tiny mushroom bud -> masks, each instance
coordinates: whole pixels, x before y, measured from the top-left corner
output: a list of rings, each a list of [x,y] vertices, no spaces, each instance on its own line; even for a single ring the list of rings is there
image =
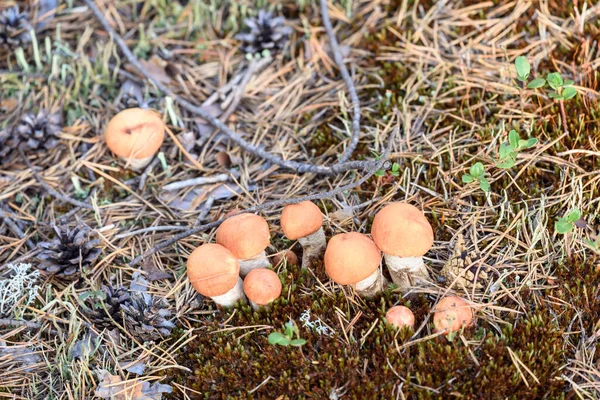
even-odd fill
[[[419,281],[425,281],[429,279],[429,274],[422,258],[433,245],[433,229],[421,211],[415,207],[406,203],[395,202],[387,205],[376,214],[372,225],[371,234],[376,244],[383,253],[388,268],[393,281],[401,290],[405,291]]]
[[[284,260],[288,265],[298,265],[298,258],[295,252],[291,250],[286,250],[288,251],[280,252],[278,253],[273,256],[273,265],[276,266],[282,264]]]
[[[381,253],[373,241],[365,235],[355,232],[336,235],[330,239],[325,252],[324,262],[327,275],[335,282],[342,285],[354,285],[356,292],[363,297],[371,297],[382,291],[385,282],[380,270],[381,258]]]
[[[145,109],[136,108],[132,108],[121,111],[110,120],[105,131],[105,140],[108,147],[111,151],[125,161],[126,165],[137,171],[141,170],[149,164],[160,148],[165,138],[165,125],[159,115],[153,111]]]
[[[282,284],[277,274],[272,270],[264,268],[258,268],[250,271],[244,280],[243,287],[245,293],[254,309],[257,309],[262,306],[268,307],[270,303],[277,299],[281,295],[282,289]]]
[[[285,206],[281,214],[280,223],[286,237],[291,240],[298,240],[303,248],[302,268],[308,268],[312,260],[317,259],[322,253],[326,246],[326,238],[322,227],[323,221],[323,217],[321,211],[315,204],[310,201],[304,201],[299,203]]]
[[[387,312],[385,317],[388,322],[395,327],[400,328],[407,326],[414,330],[414,325],[415,319],[414,315],[410,309],[404,306],[395,306],[390,308]]]
[[[201,294],[212,299],[215,303],[224,307],[230,307],[240,300],[245,300],[242,280],[239,276],[239,263],[235,256],[223,246],[216,244],[204,244],[194,250],[187,260],[187,272],[188,278],[193,287]]]
[[[216,232],[216,242],[230,250],[237,258],[240,264],[240,275],[244,278],[253,268],[266,268],[271,266],[266,254],[265,250],[270,243],[270,235],[268,223],[265,219],[257,215],[248,213],[243,213],[229,218],[223,222]]]
[[[472,311],[470,305],[464,300],[455,296],[451,296],[441,299],[435,307],[433,320],[435,329],[438,332],[442,332],[446,335],[450,332],[454,332],[471,325],[473,321]]]

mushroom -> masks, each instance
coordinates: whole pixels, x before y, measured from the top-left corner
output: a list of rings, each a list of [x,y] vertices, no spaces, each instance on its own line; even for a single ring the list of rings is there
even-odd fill
[[[319,257],[326,247],[326,238],[322,227],[323,221],[323,217],[321,211],[315,204],[310,201],[304,201],[299,203],[288,205],[283,209],[280,220],[280,223],[286,237],[291,240],[298,240],[303,248],[302,264],[302,268],[309,268],[311,261]]]
[[[392,325],[398,328],[403,328],[401,327],[407,326],[414,330],[414,325],[415,319],[414,315],[410,309],[404,306],[395,306],[390,308],[387,312],[385,316],[386,320]]]
[[[383,252],[385,261],[393,281],[400,289],[405,291],[417,282],[429,279],[429,274],[422,258],[433,245],[433,231],[431,226],[420,210],[413,206],[406,203],[395,202],[387,205],[376,214],[371,229],[371,236],[379,248]]]
[[[242,213],[229,218],[223,222],[216,232],[216,242],[230,250],[236,257],[239,261],[240,267],[240,273],[243,278],[253,269],[258,268],[266,268],[271,266],[266,254],[265,250],[270,243],[270,235],[268,223],[265,219],[257,215],[248,213]]]
[[[128,166],[137,171],[141,170],[147,166],[160,148],[164,140],[165,134],[165,125],[159,115],[153,111],[139,108],[130,108],[122,111],[115,115],[109,122],[105,131],[105,138],[108,148],[115,154],[125,161]]]
[[[212,299],[215,303],[224,307],[230,307],[240,300],[245,300],[242,280],[239,276],[239,263],[235,256],[226,248],[218,244],[203,244],[192,252],[187,261],[187,275],[190,282],[197,292]]]
[[[363,297],[371,297],[382,291],[384,284],[384,279],[380,269],[381,261],[381,253],[373,241],[365,235],[355,232],[334,235],[330,240],[325,251],[324,262],[327,275],[335,282],[342,285],[353,285],[357,293]]]
[[[281,295],[282,289],[282,284],[277,274],[272,270],[264,268],[259,268],[251,270],[244,280],[243,287],[244,291],[250,302],[250,303],[255,310],[262,306],[268,307],[270,303],[277,299]]]
[[[442,332],[446,335],[450,332],[457,331],[472,324],[473,318],[471,307],[465,300],[455,296],[448,296],[439,301],[434,310],[434,315],[433,319],[435,330],[438,332]]]
[[[274,266],[278,266],[284,262],[285,261],[287,265],[298,265],[298,258],[295,252],[291,250],[286,250],[288,251],[283,251],[278,253],[273,256],[273,264]]]

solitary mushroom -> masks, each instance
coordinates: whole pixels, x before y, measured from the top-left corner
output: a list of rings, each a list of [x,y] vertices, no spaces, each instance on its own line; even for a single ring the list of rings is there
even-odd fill
[[[383,253],[388,268],[393,281],[402,290],[406,290],[419,281],[425,281],[429,279],[429,274],[422,258],[433,245],[433,231],[431,226],[420,210],[413,206],[406,203],[395,202],[387,205],[377,213],[372,224],[371,235],[376,244]]]
[[[277,274],[272,270],[264,268],[260,268],[250,271],[244,280],[243,287],[245,293],[254,309],[257,309],[262,306],[268,307],[270,303],[277,299],[281,295],[282,289],[282,284]]]
[[[150,110],[137,108],[132,108],[121,111],[110,120],[105,131],[105,137],[106,143],[109,149],[123,160],[134,170],[140,170],[146,167],[151,161],[160,148],[164,140],[165,134],[165,126],[162,120],[158,114]]]
[[[355,232],[336,235],[330,239],[325,252],[324,262],[327,275],[335,282],[342,285],[354,285],[356,292],[363,297],[371,297],[382,291],[384,284],[384,279],[380,269],[381,259],[381,253],[373,241],[365,235]]]
[[[239,260],[241,277],[245,277],[252,269],[259,268],[267,268],[271,265],[266,255],[265,250],[270,243],[270,235],[268,223],[265,219],[257,215],[248,213],[244,213],[229,218],[223,222],[216,232],[216,242],[230,250],[235,256]]]
[[[434,315],[433,319],[435,328],[437,332],[442,332],[446,335],[450,332],[457,331],[472,324],[473,318],[471,307],[467,302],[460,298],[455,296],[448,296],[439,301],[434,310]]]
[[[240,300],[245,300],[242,280],[239,276],[239,265],[238,261],[232,253],[223,246],[216,244],[204,244],[194,250],[187,260],[187,272],[188,278],[193,287],[201,294],[212,299],[215,303],[224,307],[230,307]]]
[[[385,317],[388,322],[392,325],[398,328],[401,328],[408,325],[411,329],[414,329],[414,325],[415,319],[414,315],[410,309],[404,306],[395,306],[390,308],[387,312]]]
[[[315,204],[310,201],[304,201],[297,204],[286,205],[283,210],[280,221],[281,226],[287,238],[291,240],[298,240],[303,248],[302,264],[302,268],[309,268],[311,261],[319,257],[326,247],[326,238],[322,227],[323,217],[320,210]]]

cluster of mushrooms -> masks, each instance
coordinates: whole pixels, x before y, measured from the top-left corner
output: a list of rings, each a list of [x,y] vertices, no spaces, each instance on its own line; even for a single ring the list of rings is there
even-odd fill
[[[387,283],[380,268],[384,259],[392,280],[402,292],[430,278],[422,257],[432,248],[434,237],[432,227],[419,209],[406,203],[398,202],[389,203],[375,215],[370,236],[356,232],[337,234],[327,242],[322,226],[324,219],[319,208],[309,200],[284,207],[279,221],[286,237],[291,240],[298,240],[303,249],[302,268],[308,268],[313,260],[320,258],[324,250],[324,264],[328,277],[338,284],[352,286],[358,295],[368,298],[382,291]],[[258,215],[247,213],[238,213],[226,219],[216,232],[216,243],[204,244],[194,250],[187,260],[187,273],[190,282],[198,292],[224,307],[232,307],[236,302],[248,300],[254,308],[266,307],[281,295],[282,285],[276,273],[269,269],[271,263],[265,251],[270,243],[270,233],[267,221]],[[165,135],[165,125],[158,114],[150,110],[134,108],[122,111],[112,118],[105,131],[105,140],[110,150],[124,161],[132,170],[141,170],[149,164],[162,145]],[[457,297],[446,297],[437,304],[434,316],[434,324],[437,330],[446,332],[457,330],[472,323],[472,310],[465,301]],[[414,326],[414,315],[407,307],[395,306],[388,311],[386,318],[391,324],[398,326]]]

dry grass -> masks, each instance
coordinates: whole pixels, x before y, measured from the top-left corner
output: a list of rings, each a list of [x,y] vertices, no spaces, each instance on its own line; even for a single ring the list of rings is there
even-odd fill
[[[407,201],[422,208],[435,229],[436,242],[426,257],[434,282],[402,296],[389,294],[392,304],[412,299],[420,305],[414,335],[395,338],[398,354],[427,342],[444,340],[433,333],[429,311],[440,297],[450,292],[466,298],[476,311],[477,324],[486,334],[501,335],[506,325],[514,325],[543,310],[560,333],[564,357],[556,377],[564,382],[565,398],[600,398],[600,283],[596,253],[584,244],[584,229],[565,236],[554,232],[554,220],[577,206],[590,226],[597,226],[600,207],[597,91],[600,29],[600,6],[581,2],[530,1],[490,2],[443,1],[432,4],[403,0],[345,1],[330,4],[330,15],[358,91],[362,109],[361,138],[353,159],[367,159],[383,151],[388,136],[398,120],[406,133],[395,141],[391,158],[401,165],[398,179],[373,178],[355,190],[318,203],[324,212],[327,236],[352,230],[368,233],[373,216],[387,201]],[[227,334],[232,342],[258,341],[273,329],[280,329],[277,318],[246,326],[243,309],[223,314],[206,302],[191,308],[195,293],[185,278],[185,259],[197,245],[214,240],[214,230],[191,236],[149,258],[140,269],[172,272],[173,278],[154,281],[149,291],[170,300],[179,328],[175,336],[158,344],[138,343],[122,329],[118,336],[100,332],[99,347],[73,359],[73,347],[90,329],[78,306],[78,296],[107,282],[128,284],[137,268],[126,263],[199,219],[209,223],[236,208],[243,209],[269,201],[331,190],[361,175],[353,171],[330,177],[294,173],[243,152],[203,121],[164,98],[148,83],[144,89],[173,131],[163,147],[166,164],[157,163],[140,189],[140,177],[115,161],[100,138],[107,121],[117,110],[114,100],[127,73],[143,78],[121,61],[114,45],[102,30],[94,30],[89,11],[62,1],[56,17],[37,35],[43,68],[37,72],[33,49],[24,50],[31,70],[16,74],[5,71],[24,71],[13,51],[0,49],[2,123],[11,124],[24,110],[62,106],[67,120],[58,149],[28,156],[48,186],[75,198],[74,178],[86,192],[77,198],[93,205],[95,210],[79,210],[46,194],[16,152],[3,160],[0,169],[0,203],[26,235],[19,239],[5,223],[0,228],[0,276],[9,262],[32,261],[37,250],[28,248],[25,240],[40,241],[52,235],[51,223],[84,221],[101,233],[102,257],[78,285],[65,286],[45,280],[33,304],[17,306],[12,313],[37,326],[0,326],[0,342],[30,347],[40,357],[28,367],[0,350],[0,398],[87,398],[97,386],[96,368],[108,369],[125,380],[138,378],[118,365],[138,359],[148,364],[142,380],[152,382],[171,377],[181,399],[201,396],[176,376],[194,375],[184,362],[187,343],[207,335]],[[270,5],[284,14],[295,31],[288,52],[257,68],[242,88],[227,83],[244,76],[248,64],[233,37],[245,9],[227,2],[211,8],[193,0],[186,7],[155,0],[156,9],[134,19],[130,1],[98,1],[130,47],[145,56],[170,54],[169,64],[182,71],[177,77],[158,72],[176,93],[199,104],[210,98],[221,111],[240,101],[226,123],[247,141],[285,159],[331,166],[343,152],[351,133],[351,106],[332,57],[316,3],[302,9],[292,0]],[[327,280],[320,266],[294,296],[322,296],[332,300],[343,290],[346,304],[322,318],[345,346],[370,343],[380,320],[367,303]],[[557,70],[574,81],[580,95],[567,105],[569,133],[562,130],[559,107],[547,98],[523,95],[515,88],[513,60],[525,54],[540,74]],[[489,278],[476,288],[443,279],[438,273],[451,255],[459,235],[476,255],[473,266],[487,271]],[[498,148],[513,127],[538,138],[541,144],[519,155],[517,165],[508,171],[493,167]],[[443,393],[406,380],[401,370],[393,398],[443,398]],[[476,160],[485,163],[493,191],[486,197],[476,185],[464,185],[460,178]],[[284,238],[278,223],[280,207],[263,211],[274,233],[270,255],[294,246]],[[228,173],[230,182],[188,187],[168,192],[162,188],[177,181]],[[540,382],[525,362],[509,346],[506,354],[527,388]],[[467,331],[459,341],[477,366],[483,338]],[[267,392],[277,377],[265,375],[241,397],[287,395]],[[138,42],[141,20],[151,49],[143,53]],[[217,198],[208,210],[203,207],[216,190],[227,199]],[[127,232],[161,226],[175,227],[170,231],[152,229],[129,236]],[[354,389],[340,385],[339,398],[351,397]],[[16,3],[0,0],[0,8]],[[47,45],[55,61],[47,60]],[[233,165],[222,161],[226,152]]]

